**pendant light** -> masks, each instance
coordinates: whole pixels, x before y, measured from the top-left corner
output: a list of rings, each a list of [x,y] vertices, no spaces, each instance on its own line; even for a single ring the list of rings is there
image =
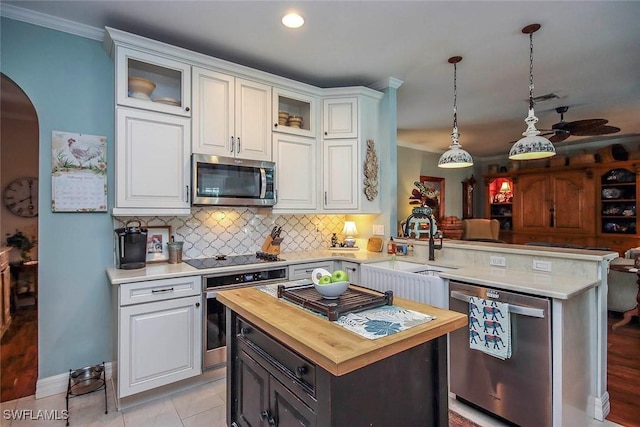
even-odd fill
[[[556,154],[553,144],[546,138],[540,135],[540,131],[536,129],[535,124],[539,121],[534,112],[533,92],[534,88],[533,73],[533,33],[540,29],[540,24],[531,24],[522,29],[522,34],[528,34],[530,39],[530,57],[529,80],[529,108],[528,115],[525,121],[527,128],[523,134],[524,137],[517,141],[510,150],[508,158],[512,160],[528,160],[548,158]]]
[[[463,58],[459,56],[456,56],[449,58],[448,62],[454,65],[454,105],[453,110],[454,114],[453,119],[453,131],[451,135],[452,142],[448,150],[439,158],[438,167],[443,168],[459,168],[468,167],[473,165],[473,160],[470,154],[462,148],[459,142],[459,134],[457,126],[457,65]]]

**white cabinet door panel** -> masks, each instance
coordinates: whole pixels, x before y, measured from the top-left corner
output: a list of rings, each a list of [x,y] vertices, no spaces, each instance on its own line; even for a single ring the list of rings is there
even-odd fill
[[[234,117],[235,111],[235,77],[200,68],[193,67],[193,153],[229,156],[233,158],[234,154],[231,150],[231,138],[235,136],[235,121]]]
[[[201,374],[201,353],[202,315],[200,307],[201,296],[196,296],[138,305],[120,307],[120,317],[119,398]]]
[[[331,139],[334,138],[358,138],[358,98],[336,98],[334,99],[325,99],[323,103],[323,121],[325,138]]]
[[[328,210],[334,209],[341,210],[358,208],[357,180],[358,176],[358,170],[357,166],[360,163],[358,153],[358,141],[354,139],[349,140],[338,140],[324,141],[324,208]]]
[[[277,196],[277,203],[274,209],[289,209],[312,210],[317,209],[317,144],[316,140],[292,135],[280,134],[274,134],[273,140],[274,150],[274,160],[277,166],[276,180]]]
[[[190,119],[164,114],[124,108],[118,108],[116,158],[116,207],[153,208],[189,208],[189,175],[190,153]]]
[[[271,127],[270,121],[271,115],[271,86],[236,78],[236,110],[235,114],[236,122],[236,155],[241,158],[272,161],[272,154]]]

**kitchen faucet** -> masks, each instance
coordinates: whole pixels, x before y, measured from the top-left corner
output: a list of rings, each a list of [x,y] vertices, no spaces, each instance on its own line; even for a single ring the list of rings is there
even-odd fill
[[[435,250],[439,250],[442,249],[442,244],[443,238],[441,233],[435,231],[435,220],[432,207],[424,206],[413,208],[412,213],[406,220],[404,232],[405,236],[409,237],[410,235],[409,227],[412,218],[427,218],[429,222],[429,261],[435,261]],[[437,232],[441,243],[435,244],[435,235]]]

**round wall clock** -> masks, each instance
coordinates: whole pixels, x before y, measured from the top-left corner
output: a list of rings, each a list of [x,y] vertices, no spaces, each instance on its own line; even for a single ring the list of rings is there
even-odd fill
[[[5,205],[9,211],[16,215],[24,217],[34,217],[38,215],[38,179],[33,177],[25,177],[16,179],[8,184],[3,193],[3,200]]]

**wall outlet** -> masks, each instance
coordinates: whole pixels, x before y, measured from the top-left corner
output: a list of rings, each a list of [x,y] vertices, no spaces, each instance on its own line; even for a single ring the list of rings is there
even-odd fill
[[[534,259],[532,268],[537,271],[550,272],[552,271],[552,265],[551,261],[546,261],[538,260]]]
[[[385,236],[384,235],[384,225],[373,225],[373,235]]]
[[[490,265],[493,266],[506,267],[506,258],[501,256],[492,256],[494,255],[490,256]]]

